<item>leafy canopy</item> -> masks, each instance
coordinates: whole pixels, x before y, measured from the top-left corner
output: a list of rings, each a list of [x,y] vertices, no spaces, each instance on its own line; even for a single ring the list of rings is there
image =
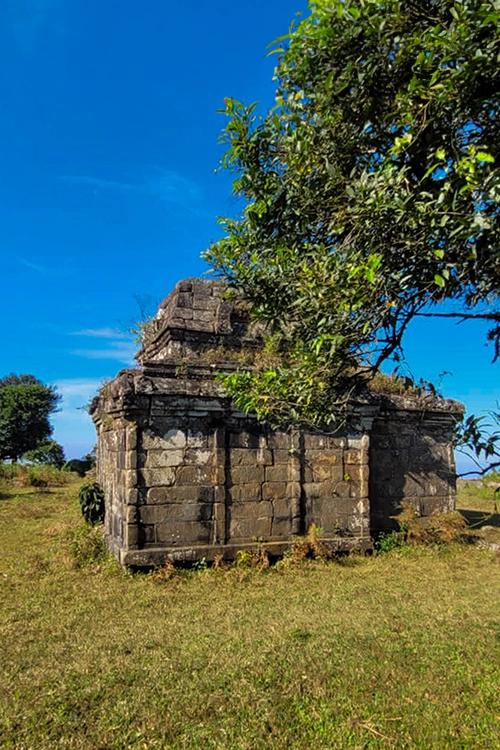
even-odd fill
[[[60,398],[54,387],[45,385],[32,375],[18,375],[12,374],[0,379],[0,460],[9,459],[16,461],[27,452],[36,449],[42,443],[48,441],[52,433],[49,417],[57,408]]]
[[[311,3],[311,14],[277,42],[276,104],[265,117],[257,117],[255,103],[247,106],[231,98],[225,100],[227,154],[222,163],[237,172],[233,190],[247,202],[240,218],[222,220],[226,235],[204,254],[239,296],[249,301],[255,315],[267,324],[276,360],[252,371],[228,375],[224,381],[240,407],[274,420],[303,419],[317,423],[339,418],[351,396],[390,358],[399,359],[404,331],[415,315],[447,315],[490,320],[489,339],[498,358],[500,337],[498,224],[500,185],[497,165],[499,142],[499,35],[500,3],[495,0],[413,0],[317,0]]]
[[[66,460],[63,447],[56,441],[52,440],[45,441],[47,442],[42,442],[34,448],[24,453],[23,458],[26,462],[37,464],[46,464],[55,466],[58,468],[62,468]]]

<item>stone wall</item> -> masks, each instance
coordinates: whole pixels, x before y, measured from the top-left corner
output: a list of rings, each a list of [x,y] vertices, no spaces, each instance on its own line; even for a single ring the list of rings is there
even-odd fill
[[[92,409],[98,435],[98,470],[106,501],[106,534],[111,549],[125,566],[155,566],[165,561],[210,559],[219,554],[234,558],[239,549],[265,546],[271,553],[281,554],[295,535],[304,534],[313,523],[321,528],[326,542],[338,550],[365,549],[371,545],[372,535],[393,525],[392,517],[407,499],[424,514],[453,508],[455,491],[453,451],[449,440],[461,406],[441,400],[410,400],[399,397],[373,396],[352,405],[352,418],[341,434],[294,428],[276,430],[236,411],[213,375],[218,370],[230,371],[241,365],[240,354],[259,351],[259,329],[250,325],[246,312],[224,299],[221,285],[194,279],[180,283],[162,304],[147,345],[138,355],[140,368],[124,371],[103,388]]]
[[[370,467],[371,529],[373,534],[394,529],[397,525],[392,517],[401,510],[403,502],[410,503],[422,516],[430,515],[436,511],[451,511],[455,508],[456,480],[454,453],[450,439],[460,412],[453,402],[435,400],[429,403],[420,403],[399,397],[381,397],[378,416],[374,420],[370,437]]]
[[[162,378],[131,372],[124,373],[101,393],[101,418],[95,414],[99,437],[98,472],[106,497],[106,531],[110,546],[125,565],[153,565],[167,557],[180,560],[211,558],[222,551],[231,558],[239,549],[264,543],[278,555],[293,536],[304,533],[315,523],[337,549],[366,548],[370,545],[368,483],[369,437],[358,432],[338,436],[295,429],[284,431],[275,430],[235,411],[221,394],[206,395],[210,383],[197,381],[205,395],[169,393],[170,389],[193,389],[193,372],[183,379],[163,369]],[[141,412],[129,409],[140,400]]]

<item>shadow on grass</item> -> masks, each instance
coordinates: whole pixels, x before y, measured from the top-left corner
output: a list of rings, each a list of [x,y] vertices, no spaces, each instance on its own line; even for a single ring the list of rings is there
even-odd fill
[[[483,526],[492,526],[500,528],[500,513],[489,513],[484,511],[461,509],[459,511],[466,521],[469,527],[474,528],[480,528]]]

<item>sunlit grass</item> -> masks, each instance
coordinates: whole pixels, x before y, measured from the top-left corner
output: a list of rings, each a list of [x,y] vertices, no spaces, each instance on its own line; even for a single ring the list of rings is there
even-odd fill
[[[494,554],[471,545],[406,549],[370,558],[347,558],[341,563],[309,563],[279,570],[201,570],[160,582],[152,575],[126,575],[110,560],[75,566],[73,541],[80,522],[76,496],[78,484],[46,491],[0,487],[0,581],[2,592],[0,644],[0,747],[5,750],[212,748],[227,750],[265,748],[492,748],[497,746],[499,669],[495,651],[498,632],[499,566]]]

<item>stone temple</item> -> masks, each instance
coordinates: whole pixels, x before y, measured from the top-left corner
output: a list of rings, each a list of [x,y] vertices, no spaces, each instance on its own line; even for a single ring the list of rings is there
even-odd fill
[[[336,433],[294,427],[274,429],[237,410],[214,377],[216,372],[234,370],[262,346],[258,329],[250,324],[245,310],[224,298],[221,282],[192,279],[180,282],[161,304],[144,346],[137,356],[139,367],[122,371],[101,390],[91,409],[98,436],[98,476],[106,497],[105,529],[109,547],[124,566],[151,567],[170,561],[212,560],[217,554],[232,559],[240,549],[265,549],[272,555],[280,555],[297,535],[304,534],[313,523],[322,529],[324,542],[339,551],[366,550],[372,546],[374,535],[393,526],[392,517],[407,500],[423,515],[455,508],[455,469],[451,435],[463,408],[454,401],[375,395],[355,405],[348,427]]]

